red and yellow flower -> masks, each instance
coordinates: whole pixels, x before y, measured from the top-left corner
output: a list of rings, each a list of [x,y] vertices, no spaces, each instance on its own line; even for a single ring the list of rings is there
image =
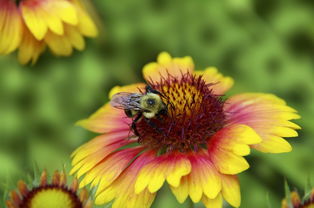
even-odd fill
[[[18,49],[18,59],[23,64],[30,62],[35,63],[40,55],[45,50],[46,46],[56,55],[63,56],[70,56],[74,48],[78,50],[83,50],[85,46],[84,36],[91,37],[97,36],[98,31],[93,21],[80,0],[0,0],[0,54],[6,55]]]
[[[89,195],[86,189],[78,190],[78,182],[75,178],[70,186],[67,185],[67,177],[65,173],[56,171],[55,172],[52,177],[51,183],[48,182],[47,172],[43,170],[40,180],[40,185],[29,188],[24,181],[18,181],[18,191],[10,191],[10,199],[6,201],[7,208],[60,208],[92,208],[92,202],[89,198]]]
[[[314,208],[314,187],[308,197],[306,197],[302,200],[299,195],[297,191],[292,191],[290,194],[290,200],[286,199],[288,198],[282,200],[282,208]]]
[[[78,122],[78,124],[91,131],[102,134],[80,147],[73,154],[72,169],[71,173],[83,178],[79,186],[90,185],[97,188],[96,197],[96,204],[102,204],[113,201],[113,208],[146,208],[150,207],[158,190],[167,182],[178,201],[182,203],[189,197],[195,203],[201,201],[208,207],[222,207],[223,199],[236,208],[240,206],[240,186],[236,175],[250,167],[244,157],[250,153],[250,148],[269,153],[279,153],[292,151],[291,145],[281,137],[295,137],[300,127],[289,120],[300,118],[294,109],[286,105],[285,101],[271,94],[255,93],[246,93],[233,96],[225,100],[222,95],[233,86],[233,80],[229,77],[225,77],[218,72],[216,68],[210,67],[202,71],[194,71],[194,65],[191,57],[173,58],[166,52],[159,54],[157,61],[146,65],[143,70],[144,77],[148,84],[162,94],[162,99],[168,107],[168,113],[160,118],[152,118],[153,126],[144,119],[140,119],[136,124],[137,136],[133,133],[130,127],[132,120],[125,115],[123,110],[113,108],[110,104],[106,104],[89,118]],[[139,83],[132,85],[114,87],[111,91],[109,97],[119,92],[144,92],[146,84]]]

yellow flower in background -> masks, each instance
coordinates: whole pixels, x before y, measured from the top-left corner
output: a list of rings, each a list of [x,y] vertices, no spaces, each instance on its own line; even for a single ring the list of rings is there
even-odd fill
[[[227,99],[223,98],[224,93],[232,87],[234,81],[229,77],[225,77],[218,72],[216,68],[210,67],[203,71],[194,71],[194,63],[190,57],[178,58],[173,58],[167,53],[161,53],[155,62],[146,65],[143,70],[144,77],[147,83],[140,83],[121,87],[117,86],[112,89],[109,95],[112,100],[87,119],[77,123],[90,131],[102,134],[78,148],[73,154],[71,175],[75,173],[78,178],[82,177],[81,187],[88,185],[97,188],[95,204],[103,204],[113,201],[112,208],[150,208],[158,190],[167,182],[178,201],[182,203],[189,197],[195,203],[202,201],[207,208],[222,208],[223,198],[234,207],[239,207],[241,202],[239,182],[236,175],[250,167],[244,157],[250,153],[250,148],[269,153],[279,153],[291,151],[291,146],[283,137],[295,137],[300,127],[288,120],[300,118],[298,114],[281,99],[271,94],[255,93],[246,93],[233,96]],[[131,118],[127,116],[130,112],[124,111],[126,107],[119,109],[115,99],[126,99],[131,105],[138,106],[137,101],[132,98],[118,96],[136,93],[135,98],[148,92],[158,95],[168,110],[157,116],[148,118],[144,116]]]
[[[40,184],[37,186],[27,186],[25,182],[20,180],[18,183],[18,191],[10,191],[10,199],[6,203],[8,208],[92,208],[92,202],[89,198],[87,190],[85,189],[78,191],[78,182],[75,178],[70,186],[67,185],[67,177],[64,172],[60,173],[57,171],[53,174],[51,183],[48,182],[47,177],[47,172],[43,170],[40,180]]]
[[[56,56],[68,56],[72,54],[73,48],[79,50],[83,50],[85,46],[84,36],[89,37],[97,37],[98,31],[93,21],[87,12],[84,6],[80,0],[22,0],[18,1],[8,0],[0,0],[0,54],[6,55],[18,49],[18,58],[21,64],[25,64],[31,61],[34,65],[40,54],[44,52],[47,46]]]
[[[305,196],[302,200],[300,197],[297,191],[292,191],[290,194],[290,200],[288,199],[287,198],[282,200],[282,208],[314,208],[314,187],[311,192],[308,196]]]

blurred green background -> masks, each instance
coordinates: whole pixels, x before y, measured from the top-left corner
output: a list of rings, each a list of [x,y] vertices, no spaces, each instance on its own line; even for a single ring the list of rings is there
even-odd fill
[[[40,169],[47,168],[50,173],[56,169],[61,169],[65,163],[69,169],[69,155],[73,150],[93,137],[93,134],[73,125],[78,120],[87,117],[107,101],[107,94],[111,87],[142,81],[141,70],[144,64],[155,60],[158,53],[165,50],[176,56],[191,55],[194,59],[197,69],[202,69],[207,66],[216,66],[226,75],[232,76],[235,80],[235,86],[227,95],[244,92],[264,92],[273,93],[285,99],[289,105],[297,109],[303,118],[296,122],[303,127],[298,138],[289,139],[294,148],[291,153],[281,154],[265,154],[254,151],[248,158],[251,168],[240,176],[243,208],[266,208],[268,203],[275,207],[280,207],[280,202],[284,195],[284,178],[293,187],[303,190],[308,178],[313,178],[314,166],[314,60],[314,2],[310,0],[293,1],[289,0],[229,0],[217,1],[167,0],[100,1],[94,2],[102,32],[98,40],[89,40],[85,52],[75,52],[70,58],[61,58],[45,53],[34,67],[18,65],[15,55],[0,58],[0,197],[8,190],[14,189],[18,179],[25,179],[33,175],[34,165]],[[179,205],[166,187],[155,200],[154,208],[167,208],[188,207],[188,204]]]

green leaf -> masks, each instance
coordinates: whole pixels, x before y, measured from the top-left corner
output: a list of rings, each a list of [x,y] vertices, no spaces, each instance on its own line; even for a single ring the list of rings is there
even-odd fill
[[[305,186],[305,190],[304,188],[305,192],[305,196],[307,194],[310,194],[311,191],[313,186],[312,187],[312,183],[310,175],[310,173],[307,178],[307,180]]]
[[[270,195],[268,191],[266,194],[266,200],[267,206],[268,208],[272,208],[272,205],[271,204],[269,195]]]
[[[290,188],[286,179],[285,180],[285,198],[289,207],[292,207],[291,200],[291,193]]]

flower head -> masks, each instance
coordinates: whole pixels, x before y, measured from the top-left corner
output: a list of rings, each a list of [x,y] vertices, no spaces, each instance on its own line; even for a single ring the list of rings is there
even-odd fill
[[[29,189],[29,188],[24,181],[18,181],[18,191],[12,191],[10,194],[10,199],[6,203],[8,208],[43,208],[41,207],[50,208],[92,208],[92,202],[88,198],[88,193],[85,188],[78,193],[78,181],[76,180],[73,181],[71,186],[67,186],[66,181],[66,177],[65,173],[60,173],[56,171],[53,176],[50,184],[47,180],[47,172],[43,170],[40,180],[40,184]]]
[[[74,48],[78,50],[83,50],[85,46],[84,36],[91,37],[97,36],[97,29],[80,0],[22,0],[18,1],[8,0],[0,0],[0,54],[8,54],[18,49],[18,59],[23,64],[30,62],[35,63],[40,55],[45,50],[46,46],[56,55],[63,56],[70,56]]]
[[[212,136],[224,126],[226,117],[223,108],[224,103],[221,97],[216,95],[209,87],[210,85],[203,80],[201,76],[194,75],[191,73],[185,73],[179,78],[169,74],[167,78],[161,78],[161,80],[157,82],[152,80],[148,85],[162,94],[162,98],[168,107],[168,115],[163,115],[161,119],[156,118],[152,118],[150,124],[144,119],[139,120],[136,125],[136,128],[139,134],[138,139],[139,143],[153,149],[158,149],[162,151],[170,152],[174,151],[185,152],[196,151],[206,145],[210,137]],[[158,129],[156,132],[156,128],[151,128],[151,123],[154,123]]]
[[[314,189],[312,189],[311,193],[306,197],[302,200],[301,199],[298,192],[296,191],[292,191],[290,194],[290,201],[287,200],[289,199],[283,199],[282,202],[282,208],[314,208]]]
[[[288,120],[299,118],[295,110],[287,106],[283,100],[271,94],[253,93],[238,94],[227,99],[222,96],[233,84],[233,80],[229,77],[222,76],[216,68],[210,67],[203,71],[194,71],[194,65],[191,57],[173,58],[167,53],[161,53],[158,57],[157,62],[148,64],[144,67],[143,72],[146,82],[122,87],[118,86],[112,89],[109,95],[110,99],[119,92],[145,94],[145,86],[149,85],[160,97],[167,108],[167,112],[148,119],[141,115],[138,119],[127,117],[123,109],[116,109],[108,103],[89,118],[78,123],[87,129],[102,134],[80,147],[73,154],[72,169],[71,173],[76,173],[77,177],[83,176],[80,186],[89,185],[97,187],[96,198],[96,203],[103,204],[114,200],[113,208],[135,207],[146,208],[150,207],[158,190],[167,182],[178,201],[183,203],[189,196],[194,203],[201,201],[208,207],[222,207],[223,198],[234,207],[240,206],[240,188],[236,175],[250,167],[244,157],[250,153],[250,147],[265,152],[279,153],[291,151],[291,147],[287,141],[281,138],[297,136],[296,130],[300,127]],[[127,199],[128,205],[124,204]]]

